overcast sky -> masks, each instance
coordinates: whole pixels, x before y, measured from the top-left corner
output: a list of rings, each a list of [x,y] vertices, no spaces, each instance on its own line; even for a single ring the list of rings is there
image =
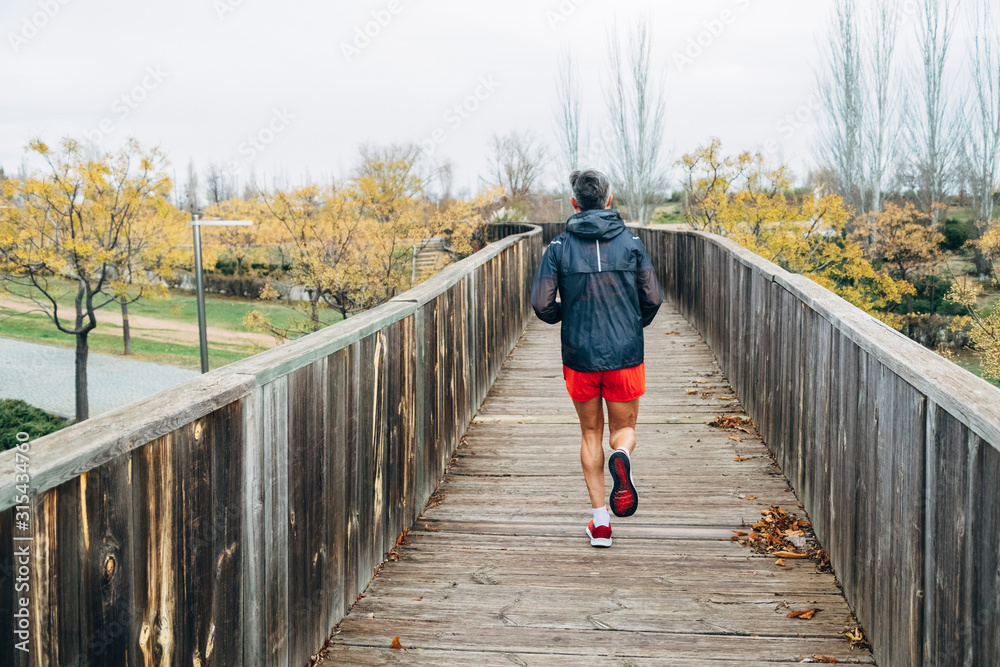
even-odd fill
[[[809,166],[815,136],[814,73],[833,0],[614,0],[507,0],[500,2],[409,0],[316,1],[232,0],[3,0],[0,6],[0,164],[11,171],[22,163],[25,144],[35,136],[52,143],[64,135],[91,139],[110,149],[130,135],[166,150],[179,177],[190,159],[202,170],[212,160],[259,174],[284,173],[290,182],[348,175],[361,143],[424,142],[433,160],[454,162],[457,188],[474,188],[485,169],[490,135],[528,128],[553,145],[554,85],[561,57],[571,51],[585,79],[584,120],[595,136],[607,117],[600,84],[606,79],[606,34],[610,23],[627,24],[641,14],[651,15],[655,42],[654,59],[668,90],[665,146],[674,158],[718,135],[730,150],[766,148],[802,173]],[[799,113],[800,122],[788,123],[787,115]],[[592,166],[605,167],[597,154]]]

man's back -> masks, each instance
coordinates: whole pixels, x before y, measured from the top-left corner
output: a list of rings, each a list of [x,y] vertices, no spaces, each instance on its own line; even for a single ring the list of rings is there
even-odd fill
[[[635,367],[643,362],[643,342],[642,329],[652,321],[662,301],[660,288],[641,240],[627,229],[616,209],[584,211],[570,218],[565,232],[552,241],[546,251],[533,285],[531,299],[539,318],[551,324],[562,321],[563,365],[580,372],[592,372]],[[554,300],[557,289],[562,303]]]

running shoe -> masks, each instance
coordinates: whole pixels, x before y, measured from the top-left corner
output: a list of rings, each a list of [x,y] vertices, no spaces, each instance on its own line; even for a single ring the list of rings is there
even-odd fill
[[[628,517],[635,513],[638,503],[638,494],[632,479],[630,460],[629,456],[621,451],[616,451],[610,456],[608,464],[614,483],[610,497],[609,506],[615,515],[621,517]]]
[[[588,525],[586,531],[591,541],[591,546],[601,548],[606,548],[612,546],[612,539],[611,537],[612,531],[610,526],[595,526],[594,522],[592,519]]]

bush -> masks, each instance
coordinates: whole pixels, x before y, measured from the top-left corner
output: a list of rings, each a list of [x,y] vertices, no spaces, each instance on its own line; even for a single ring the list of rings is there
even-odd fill
[[[912,305],[914,314],[934,314],[946,316],[966,315],[966,308],[945,298],[951,289],[952,282],[934,275],[923,275],[911,281],[916,291],[913,297]],[[902,315],[908,315],[908,303],[905,302],[896,308],[896,313]]]
[[[251,275],[236,276],[217,273],[205,273],[203,276],[205,291],[209,293],[218,293],[253,300],[257,299],[268,281],[261,276]]]
[[[970,343],[969,327],[967,326],[961,328],[957,331],[952,328],[954,318],[940,315],[915,315],[905,319],[902,330],[905,335],[928,348],[935,349],[944,348],[952,350],[957,350],[968,347]]]
[[[0,399],[0,451],[4,451],[12,448],[18,444],[17,433],[24,432],[28,434],[32,440],[61,429],[67,425],[65,421],[60,418],[45,412],[20,400],[8,399]]]
[[[942,250],[954,252],[962,249],[970,237],[969,228],[967,223],[952,219],[948,219],[945,223],[942,231],[945,238],[940,245]]]

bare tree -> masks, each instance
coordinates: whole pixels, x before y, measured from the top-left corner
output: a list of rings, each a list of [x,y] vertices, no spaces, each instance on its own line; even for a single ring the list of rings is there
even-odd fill
[[[217,204],[226,201],[235,196],[235,181],[227,172],[214,162],[209,164],[208,171],[206,177],[206,192],[209,204]]]
[[[971,60],[973,93],[967,123],[968,132],[966,141],[969,178],[978,219],[987,225],[994,217],[994,195],[1000,179],[1000,23],[994,0],[983,0],[980,4],[971,6],[969,15],[972,44],[969,56]]]
[[[959,116],[951,99],[951,88],[944,78],[954,32],[954,0],[921,0],[917,34],[921,57],[914,84],[921,98],[907,118],[909,138],[914,151],[914,165],[920,189],[921,202],[926,213],[932,212],[934,204],[942,202],[955,175],[960,135]]]
[[[497,184],[501,185],[505,191],[505,196],[508,203],[521,204],[527,199],[535,182],[542,173],[549,159],[548,148],[543,144],[529,131],[513,132],[502,137],[494,134],[491,142],[489,159],[492,176]]]
[[[867,92],[867,108],[863,118],[863,176],[864,202],[869,212],[879,212],[882,208],[882,197],[888,186],[900,131],[898,81],[895,64],[900,10],[898,0],[877,0],[870,5],[869,32],[867,47],[868,57],[867,81],[870,88]]]
[[[655,208],[663,199],[667,184],[662,152],[665,94],[661,79],[654,78],[651,66],[652,37],[648,17],[635,23],[625,45],[616,26],[612,26],[607,37],[610,56],[610,80],[605,88],[605,98],[611,120],[612,140],[611,152],[613,189],[619,201],[626,206],[629,219],[648,225]]]
[[[581,92],[571,54],[567,55],[561,66],[556,83],[557,105],[555,116],[556,132],[563,155],[565,169],[567,174],[579,168],[580,164],[581,150],[580,130],[581,126],[581,109],[582,105]],[[563,177],[561,181],[567,180]]]
[[[862,51],[855,0],[838,0],[835,10],[831,37],[819,75],[818,87],[823,101],[824,124],[820,150],[823,160],[833,170],[835,190],[857,211],[863,211],[865,204],[863,197],[863,147],[864,70],[862,66]]]

